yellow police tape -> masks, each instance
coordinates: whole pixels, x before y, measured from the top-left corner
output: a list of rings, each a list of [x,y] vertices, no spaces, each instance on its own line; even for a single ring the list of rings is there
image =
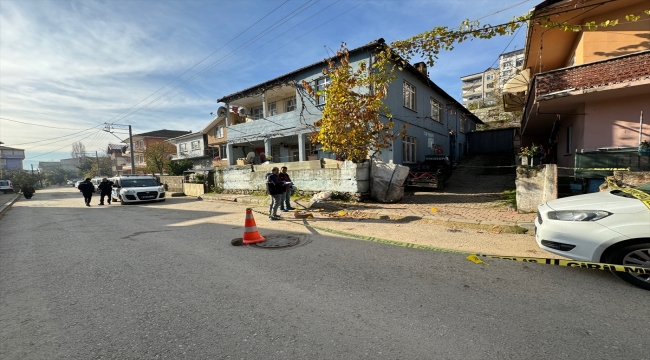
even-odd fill
[[[610,179],[606,179],[608,185],[611,189],[621,191],[634,197],[642,202],[650,209],[650,194],[640,190],[632,188],[624,188],[620,187]]]
[[[630,171],[630,168],[583,168],[560,167],[558,167],[556,168],[561,169],[580,170],[600,171]]]
[[[312,229],[362,240],[414,249],[426,250],[430,251],[468,255],[466,259],[474,263],[489,265],[478,257],[512,260],[522,262],[542,264],[567,267],[602,270],[642,274],[650,274],[650,268],[612,264],[548,258],[521,257],[498,255],[489,255],[436,247],[416,244],[350,233],[343,231],[335,230],[312,225],[304,219],[300,221],[284,220],[292,223],[301,225]],[[252,210],[255,212],[266,215],[269,215],[260,211]]]
[[[355,234],[337,230],[329,229],[303,223],[302,225],[308,228],[368,241],[398,246],[402,247],[440,252],[468,255],[465,259],[478,264],[484,264],[489,265],[478,257],[513,260],[523,262],[551,265],[569,267],[576,267],[588,269],[608,270],[612,271],[642,274],[650,274],[650,268],[601,263],[587,262],[571,260],[544,258],[521,257],[509,256],[479,254],[456,250],[409,243]]]

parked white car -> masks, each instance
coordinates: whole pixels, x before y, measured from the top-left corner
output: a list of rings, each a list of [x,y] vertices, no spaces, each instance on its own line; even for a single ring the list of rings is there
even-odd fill
[[[643,202],[624,192],[617,190],[568,197],[550,201],[538,206],[538,215],[535,221],[535,236],[539,247],[547,251],[575,260],[608,263],[650,268],[650,210]],[[612,272],[618,277],[636,286],[650,291],[650,274]],[[650,182],[636,188],[650,194]]]
[[[110,179],[114,184],[111,196],[113,201],[119,200],[122,205],[133,203],[148,201],[165,201],[165,189],[155,179],[150,176],[125,175],[116,177]]]

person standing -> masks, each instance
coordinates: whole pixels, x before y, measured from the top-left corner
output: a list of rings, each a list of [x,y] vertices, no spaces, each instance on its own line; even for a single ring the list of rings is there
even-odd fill
[[[107,201],[110,206],[111,202],[111,194],[113,183],[113,182],[108,180],[107,178],[103,178],[98,187],[100,191],[100,201],[99,205],[104,205],[104,199],[105,195],[107,197]]]
[[[278,178],[281,183],[284,184],[285,192],[284,192],[280,202],[280,211],[286,212],[291,210],[295,210],[295,208],[291,207],[290,201],[291,191],[292,182],[288,173],[287,172],[287,167],[283,166],[280,173],[278,174]]]
[[[79,184],[78,188],[82,194],[83,194],[86,206],[91,206],[90,204],[92,196],[95,191],[95,188],[92,182],[91,183],[91,178],[86,178],[83,182]]]
[[[266,174],[266,180],[267,194],[269,194],[271,199],[269,210],[269,220],[278,220],[277,210],[278,210],[285,189],[284,185],[278,180],[279,167],[273,167],[270,173]]]

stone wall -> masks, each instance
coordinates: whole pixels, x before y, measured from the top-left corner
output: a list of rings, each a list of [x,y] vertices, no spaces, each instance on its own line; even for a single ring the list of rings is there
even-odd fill
[[[614,171],[613,177],[608,177],[614,179],[617,185],[627,187],[634,187],[650,182],[650,172],[640,172],[618,171]],[[606,183],[601,187],[605,188],[607,187]]]
[[[543,166],[531,167],[523,166],[517,167],[515,185],[516,183],[516,195],[517,209],[518,213],[536,212],[538,205],[554,199],[558,199],[557,184],[557,165],[553,164],[548,164]]]
[[[315,160],[315,161],[280,163],[258,165],[228,166],[217,168],[215,172],[215,185],[223,189],[224,193],[249,193],[255,191],[265,191],[265,176],[274,167],[287,166],[289,175],[297,188],[302,191],[318,192],[323,191],[329,191],[353,194],[367,193],[370,189],[369,178],[370,180],[369,163],[356,164],[348,161],[344,162],[329,160],[325,161]]]
[[[167,184],[166,189],[166,191],[173,192],[183,192],[183,183],[184,177],[182,176],[160,176],[158,181],[162,184]]]
[[[183,193],[188,196],[192,196],[197,197],[204,194],[205,192],[204,188],[204,184],[200,183],[201,184],[191,183],[183,183]]]

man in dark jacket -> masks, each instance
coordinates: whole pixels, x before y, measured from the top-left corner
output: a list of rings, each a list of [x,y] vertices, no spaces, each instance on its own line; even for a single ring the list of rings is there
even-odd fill
[[[113,182],[108,180],[107,178],[103,178],[98,187],[100,191],[100,201],[99,205],[104,205],[104,199],[105,195],[107,197],[107,201],[110,206],[111,202],[111,194],[113,183]]]
[[[78,188],[82,194],[83,194],[86,206],[90,206],[91,199],[94,192],[95,192],[95,188],[91,181],[91,178],[86,178],[83,182],[79,184]]]
[[[280,206],[280,210],[284,212],[296,209],[291,206],[290,199],[292,182],[290,177],[287,171],[287,167],[283,166],[278,176],[278,180],[283,184],[284,184],[285,190],[281,199]]]
[[[266,174],[266,180],[267,194],[270,194],[271,200],[269,210],[269,220],[278,220],[277,212],[283,195],[285,191],[285,187],[278,179],[279,167],[273,167],[271,173]]]

